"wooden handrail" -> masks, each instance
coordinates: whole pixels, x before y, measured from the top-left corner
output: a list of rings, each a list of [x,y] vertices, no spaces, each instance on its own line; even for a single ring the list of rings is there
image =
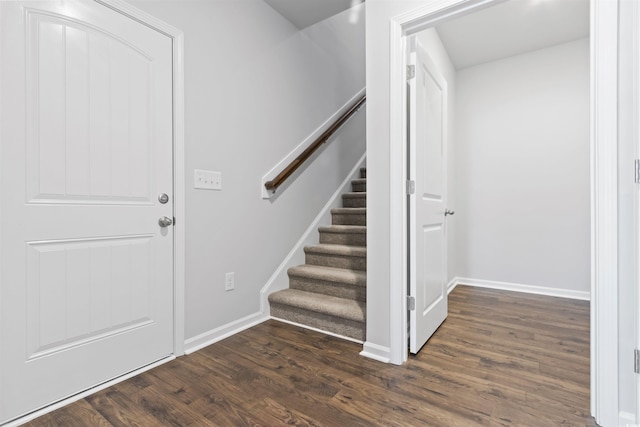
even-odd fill
[[[366,101],[366,93],[347,111],[343,114],[324,132],[308,147],[290,163],[273,179],[264,184],[268,191],[275,192],[279,186],[280,186],[324,143],[354,114],[355,114]]]

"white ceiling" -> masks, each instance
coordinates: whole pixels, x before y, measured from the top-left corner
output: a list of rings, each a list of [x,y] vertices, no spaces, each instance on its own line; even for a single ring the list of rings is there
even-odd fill
[[[589,0],[510,0],[444,23],[435,27],[456,69],[460,69],[567,42],[588,36],[589,32]]]
[[[299,29],[303,29],[350,8],[353,0],[265,0],[265,2],[291,22]]]

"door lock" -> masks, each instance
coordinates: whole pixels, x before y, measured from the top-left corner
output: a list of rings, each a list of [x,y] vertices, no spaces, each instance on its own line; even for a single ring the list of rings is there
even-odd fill
[[[164,228],[169,226],[173,224],[173,219],[165,216],[160,218],[159,217],[158,224],[161,225],[159,226]]]

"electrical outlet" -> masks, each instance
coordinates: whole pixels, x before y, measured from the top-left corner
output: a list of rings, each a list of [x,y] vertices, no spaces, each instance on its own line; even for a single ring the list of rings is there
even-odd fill
[[[235,273],[231,272],[225,274],[225,291],[229,291],[234,290],[235,285],[234,281],[235,277],[234,278]]]
[[[199,189],[222,190],[222,172],[213,171],[199,170],[195,169],[194,172],[194,188]]]

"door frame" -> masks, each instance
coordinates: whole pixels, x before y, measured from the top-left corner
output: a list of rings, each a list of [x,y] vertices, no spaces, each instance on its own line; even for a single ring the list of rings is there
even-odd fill
[[[618,0],[590,0],[591,13],[590,54],[591,95],[590,100],[590,126],[591,246],[591,413],[601,425],[618,425],[618,325],[617,204],[617,124],[618,120],[617,101]],[[390,270],[390,362],[400,364],[408,359],[407,340],[407,242],[408,234],[405,186],[407,157],[406,70],[406,53],[407,37],[453,16],[469,13],[499,3],[505,0],[432,0],[425,5],[390,19],[390,161],[390,181],[401,185],[390,185],[390,239],[391,247]]]
[[[173,112],[173,204],[175,221],[173,226],[174,240],[174,251],[173,255],[174,269],[173,285],[174,291],[174,299],[173,316],[174,320],[173,355],[179,356],[184,354],[185,328],[185,214],[185,161],[184,138],[184,32],[137,8],[122,0],[93,0],[93,1],[141,23],[171,38],[172,42],[172,66],[173,100],[172,104]]]

